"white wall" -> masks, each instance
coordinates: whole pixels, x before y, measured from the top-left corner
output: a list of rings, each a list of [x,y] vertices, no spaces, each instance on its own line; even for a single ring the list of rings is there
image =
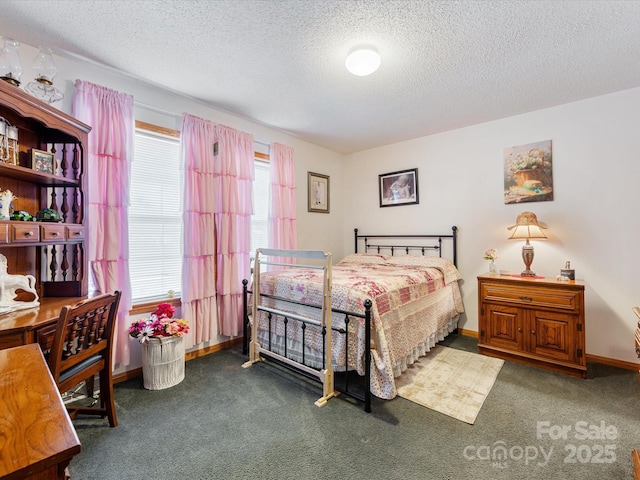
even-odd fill
[[[637,363],[634,347],[634,332],[637,319],[630,308],[640,304],[639,254],[636,248],[640,234],[640,189],[637,184],[640,179],[640,89],[633,89],[586,100],[353,154],[346,158],[345,173],[346,184],[357,183],[358,189],[345,189],[345,252],[353,248],[350,233],[356,225],[363,233],[446,233],[453,224],[459,226],[459,267],[465,281],[462,286],[466,315],[461,328],[477,331],[477,275],[488,271],[488,263],[481,258],[487,248],[497,248],[499,252],[498,268],[518,272],[522,271],[521,248],[524,241],[508,240],[506,227],[514,224],[518,214],[527,209],[536,213],[540,221],[548,224],[548,240],[533,241],[536,256],[532,268],[540,275],[555,277],[566,260],[570,260],[577,277],[585,281],[587,353]],[[554,201],[505,205],[503,194],[503,148],[552,139]],[[378,208],[378,174],[418,167],[420,204]]]

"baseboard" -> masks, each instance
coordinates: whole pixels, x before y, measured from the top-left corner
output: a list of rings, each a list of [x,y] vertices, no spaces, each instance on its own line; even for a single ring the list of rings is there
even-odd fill
[[[119,383],[135,378],[142,376],[142,367],[130,370],[117,374],[113,376],[113,383],[115,384]]]
[[[213,353],[225,349],[230,348],[242,342],[242,337],[232,339],[224,342],[195,350],[185,354],[185,361],[187,361]],[[113,376],[113,382],[114,384],[122,382],[142,376],[142,367],[126,371]]]
[[[636,372],[640,371],[640,364],[621,360],[609,358],[591,354],[586,354],[586,358],[587,362],[596,363],[619,368],[629,370],[636,371]]]
[[[640,364],[596,355],[590,354],[586,354],[586,358],[587,362],[596,363],[623,369],[635,371],[640,371]],[[478,332],[459,328],[458,331],[461,335],[478,338]]]
[[[189,352],[185,353],[185,360],[187,361],[226,349],[236,345],[242,343],[242,336],[237,338],[233,339],[213,345]]]
[[[458,328],[459,335],[460,334],[466,336],[472,337],[474,338],[478,338],[478,332],[476,331],[469,330]]]

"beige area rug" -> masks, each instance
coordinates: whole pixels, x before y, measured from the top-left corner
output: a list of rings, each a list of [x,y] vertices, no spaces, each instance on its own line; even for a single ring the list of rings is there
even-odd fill
[[[504,360],[437,345],[425,356],[408,368],[400,377],[396,378],[396,385],[399,395],[404,398],[467,423],[473,424],[502,367]]]

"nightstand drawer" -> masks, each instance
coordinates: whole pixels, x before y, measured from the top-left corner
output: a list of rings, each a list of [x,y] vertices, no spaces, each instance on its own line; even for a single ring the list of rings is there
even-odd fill
[[[524,287],[513,285],[497,283],[483,283],[480,292],[480,298],[485,302],[508,304],[520,306],[530,306],[533,308],[551,308],[555,310],[559,310],[578,313],[581,309],[581,296],[580,292],[566,289],[557,289],[531,285]]]

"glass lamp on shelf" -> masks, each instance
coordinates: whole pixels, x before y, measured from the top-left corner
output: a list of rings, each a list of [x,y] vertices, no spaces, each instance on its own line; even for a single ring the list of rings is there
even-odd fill
[[[36,78],[26,86],[25,90],[36,97],[50,104],[60,100],[65,97],[53,84],[53,78],[58,74],[58,69],[53,59],[51,51],[48,47],[40,47],[40,50],[34,61],[33,68],[36,73]]]
[[[4,44],[2,49],[0,52],[0,79],[1,79],[17,87],[20,85],[20,78],[22,74],[22,68],[18,51],[18,47],[19,43],[13,39],[8,37],[2,37]]]

